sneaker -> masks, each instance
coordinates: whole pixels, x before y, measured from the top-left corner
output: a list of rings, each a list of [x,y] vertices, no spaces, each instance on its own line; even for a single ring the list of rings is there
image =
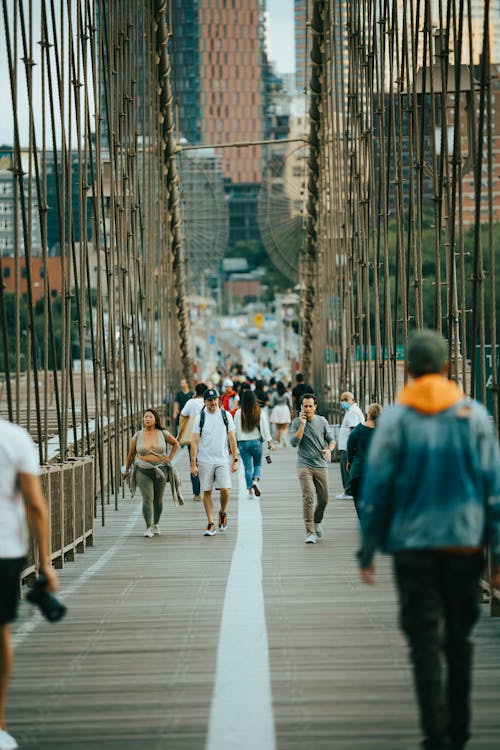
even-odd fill
[[[155,535],[160,535],[160,529],[158,524],[154,524],[152,528],[154,536]]]
[[[305,543],[309,544],[313,544],[316,543],[317,539],[316,535],[314,534],[310,534],[306,537],[305,542]]]
[[[249,489],[248,490],[248,497],[252,497],[254,496],[253,493],[253,489],[251,488]]]
[[[353,496],[349,495],[344,492],[340,493],[335,496],[337,500],[353,500]]]
[[[259,481],[258,479],[254,479],[252,488],[254,493],[256,497],[260,497],[261,496],[261,492],[259,486]]]
[[[194,502],[198,502],[202,499],[201,498],[200,494],[196,494],[195,496],[194,494],[193,500]]]
[[[15,750],[19,747],[17,742],[14,737],[4,730],[0,729],[0,750]]]
[[[212,522],[213,523],[208,523],[203,533],[204,536],[214,536],[216,533],[216,528],[214,523]]]
[[[218,525],[220,530],[223,531],[227,529],[227,525],[228,523],[227,519],[227,515],[225,512],[219,511],[218,518]]]
[[[148,527],[144,533],[144,537],[152,538],[154,536],[154,532],[152,527]]]
[[[315,523],[315,533],[318,538],[320,538],[323,536],[323,532],[322,527],[320,523]]]

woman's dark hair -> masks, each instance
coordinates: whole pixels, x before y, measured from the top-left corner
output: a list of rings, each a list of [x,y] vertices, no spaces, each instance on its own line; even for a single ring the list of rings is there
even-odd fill
[[[161,422],[161,418],[158,412],[153,408],[148,408],[144,410],[143,416],[148,412],[149,412],[154,415],[155,421],[155,429],[159,430],[163,430],[166,429],[162,426]]]
[[[260,418],[261,410],[258,404],[256,395],[253,391],[249,390],[243,392],[240,400],[241,416],[241,424],[244,432],[250,432],[258,426],[260,422]]]
[[[277,391],[278,395],[282,396],[286,391],[286,388],[283,382],[282,381],[278,381],[277,386]]]

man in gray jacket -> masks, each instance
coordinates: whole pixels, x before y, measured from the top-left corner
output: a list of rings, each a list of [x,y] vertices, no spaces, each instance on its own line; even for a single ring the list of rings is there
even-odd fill
[[[306,533],[305,542],[309,544],[315,543],[323,534],[321,523],[328,500],[328,466],[331,461],[331,452],[335,444],[334,435],[326,419],[316,414],[317,408],[317,400],[314,394],[305,394],[302,399],[300,416],[294,419],[291,426],[291,446],[298,447],[297,462],[298,475],[303,497],[303,515]],[[316,495],[316,506],[314,509],[314,499]]]

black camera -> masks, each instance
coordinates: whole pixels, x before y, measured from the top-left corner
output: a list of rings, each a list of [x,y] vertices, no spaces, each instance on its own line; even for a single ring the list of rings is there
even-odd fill
[[[46,590],[46,587],[48,582],[46,576],[40,575],[36,580],[34,584],[25,597],[30,603],[38,606],[45,618],[51,622],[55,622],[63,618],[66,613],[67,609],[58,599]]]
[[[266,462],[269,464],[273,463],[272,462],[271,456],[268,453],[265,457]]]

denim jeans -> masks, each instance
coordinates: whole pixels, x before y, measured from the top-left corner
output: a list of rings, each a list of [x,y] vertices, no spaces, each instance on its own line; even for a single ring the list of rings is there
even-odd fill
[[[239,452],[243,463],[245,475],[246,486],[249,491],[252,487],[252,479],[261,477],[262,455],[262,442],[259,438],[254,440],[250,440],[238,441]]]
[[[198,475],[194,476],[191,473],[190,476],[192,487],[193,495],[200,495],[201,490],[200,487],[200,480]],[[191,446],[187,445],[189,460],[191,460]]]
[[[470,634],[479,612],[477,597],[482,558],[481,552],[470,555],[448,553],[430,550],[397,552],[394,557],[394,567],[400,603],[400,623],[409,643],[422,730],[424,735],[422,746],[431,750],[463,748],[469,738],[472,653]]]

